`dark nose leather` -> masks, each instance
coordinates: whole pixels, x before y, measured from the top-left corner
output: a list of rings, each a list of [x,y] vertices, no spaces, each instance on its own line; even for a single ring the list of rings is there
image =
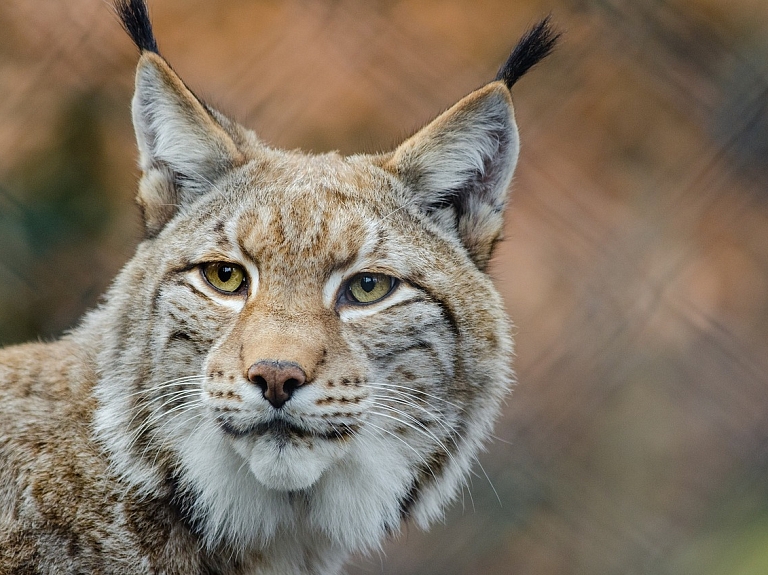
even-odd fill
[[[261,388],[264,396],[274,408],[280,408],[290,399],[294,391],[306,382],[306,375],[303,369],[295,362],[272,360],[262,360],[251,365],[246,375],[250,381]]]

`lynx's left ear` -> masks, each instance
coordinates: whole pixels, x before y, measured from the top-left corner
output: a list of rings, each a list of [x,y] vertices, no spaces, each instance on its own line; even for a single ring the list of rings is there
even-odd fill
[[[439,225],[459,238],[478,268],[485,270],[492,255],[494,246],[501,237],[503,226],[503,214],[508,198],[508,189],[517,161],[519,150],[519,138],[509,89],[523,74],[551,51],[557,39],[546,18],[525,35],[515,48],[495,80],[464,98],[398,147],[387,159],[384,167],[397,175],[413,193],[416,203]]]

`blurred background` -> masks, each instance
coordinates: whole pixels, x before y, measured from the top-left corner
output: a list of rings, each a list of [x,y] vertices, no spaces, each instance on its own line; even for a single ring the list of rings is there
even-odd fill
[[[192,89],[278,146],[316,151],[377,151],[386,149],[493,76],[524,29],[549,12],[565,33],[559,50],[513,90],[523,145],[504,242],[492,269],[516,326],[518,384],[463,496],[428,534],[411,527],[377,554],[352,560],[349,575],[588,574],[762,575],[768,573],[768,4],[762,0],[326,0],[152,0],[151,7],[161,50]],[[0,345],[56,336],[93,305],[134,248],[142,232],[133,199],[137,175],[129,107],[136,53],[104,0],[3,0],[0,4]]]

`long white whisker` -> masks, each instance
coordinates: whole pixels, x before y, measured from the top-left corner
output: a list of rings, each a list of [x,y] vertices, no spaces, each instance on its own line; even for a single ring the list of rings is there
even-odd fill
[[[410,395],[402,391],[395,389],[391,389],[386,391],[396,396],[396,397],[374,395],[374,399],[379,399],[386,400],[416,408],[433,417],[437,415],[418,403],[406,400],[412,399]],[[454,435],[454,431],[447,426],[438,416],[433,421],[437,424],[446,432],[448,437],[455,447],[459,450],[459,446]],[[487,472],[482,465],[479,459],[475,458],[476,463],[481,470],[500,504],[503,505],[500,497]],[[405,387],[392,384],[392,387]],[[376,387],[375,383],[372,387]],[[377,405],[381,406],[381,402]]]
[[[160,447],[165,445],[164,443],[155,450],[155,455],[152,462],[152,467],[154,467],[156,463],[157,459],[160,454]],[[185,424],[191,421],[197,416],[199,419],[199,414],[194,414],[190,417],[183,423]],[[167,421],[175,419],[181,415],[186,414],[186,412],[182,412],[175,415]],[[152,434],[153,440],[157,432],[158,434],[159,429]],[[143,458],[146,451],[146,447],[141,456]],[[198,425],[201,423],[198,421]]]
[[[374,388],[403,390],[411,394],[418,394],[428,398],[436,400],[451,406],[460,412],[464,412],[464,407],[431,393],[425,391],[402,385],[380,382],[369,382],[368,385]]]
[[[373,395],[372,398],[375,400],[383,400],[376,403],[377,406],[386,405],[386,401],[395,403],[417,409],[426,415],[430,417],[430,422],[438,425],[445,433],[447,437],[458,450],[459,446],[455,436],[455,430],[447,425],[439,416],[440,414],[432,411],[421,405],[407,400],[410,399],[405,393],[394,391],[402,397],[397,397]]]
[[[406,417],[418,425],[418,427],[403,420],[397,417],[380,412],[373,409],[369,411],[380,416],[389,418],[409,427],[418,432],[426,435],[432,439],[448,456],[454,463],[458,465],[452,454],[445,445],[433,432],[417,419],[406,413],[390,406],[389,406],[379,404],[374,407],[390,410],[389,411]]]
[[[150,387],[137,390],[124,396],[126,398],[130,398],[137,395],[150,394],[159,390],[180,385],[190,385],[195,383],[204,381],[207,376],[199,375],[187,376],[176,378],[162,382],[158,384],[154,384]]]
[[[485,469],[477,458],[474,458],[483,473],[495,495],[501,507],[503,507],[502,501],[497,491]]]
[[[179,417],[195,410],[201,406],[203,402],[189,402],[162,413],[162,417],[158,417],[154,419],[153,423],[161,423],[156,429],[149,431],[149,437],[154,440],[163,428],[167,427],[168,424]],[[152,446],[150,441],[142,452],[139,458],[143,459],[148,449]],[[202,417],[198,410],[186,421],[191,421],[192,419]],[[153,466],[159,453],[158,448],[153,462]]]
[[[199,388],[187,389],[180,390],[175,388],[156,397],[141,398],[134,407],[137,412],[129,422],[128,427],[141,413],[140,408],[145,408],[156,404],[150,413],[150,417],[156,412],[162,409],[170,403],[185,397],[192,397],[199,396],[200,392]]]
[[[408,414],[387,405],[377,404],[376,407],[389,409],[391,412],[408,417],[420,426],[419,428],[394,416],[371,410],[372,413],[392,419],[411,428],[420,433],[426,433],[434,440],[457,467],[460,467],[454,456],[439,438],[421,422]],[[470,489],[468,491],[473,509],[475,509],[474,500]]]
[[[394,433],[382,427],[376,425],[368,421],[365,425],[386,434],[390,435],[402,443],[411,450],[424,465],[432,476],[436,483],[439,482],[429,463],[422,454],[417,451],[414,447],[409,444],[402,438],[398,436]]]
[[[155,406],[131,435],[130,440],[131,445],[140,437],[142,433],[161,418],[161,411],[164,416],[169,412],[164,411],[165,407],[174,402],[183,399],[199,397],[199,390],[195,389],[193,390],[179,390],[172,393],[160,397],[161,401],[160,404]],[[128,426],[142,413],[137,408],[137,411],[131,419]],[[191,404],[185,403],[178,407],[173,410]]]

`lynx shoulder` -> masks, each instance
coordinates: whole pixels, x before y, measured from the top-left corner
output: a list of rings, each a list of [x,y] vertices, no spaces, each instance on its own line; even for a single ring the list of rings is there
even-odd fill
[[[552,49],[556,38],[545,20],[524,36],[495,80],[468,95],[391,152],[374,155],[308,155],[275,149],[195,96],[160,55],[143,0],[119,0],[116,9],[140,52],[132,110],[142,174],[137,195],[146,235],[97,308],[86,315],[78,327],[55,343],[19,345],[0,351],[0,573],[195,573],[330,574],[338,572],[348,554],[373,548],[408,520],[426,528],[458,493],[511,385],[512,340],[502,303],[485,270],[502,232],[503,215],[518,154],[518,136],[509,88]]]

